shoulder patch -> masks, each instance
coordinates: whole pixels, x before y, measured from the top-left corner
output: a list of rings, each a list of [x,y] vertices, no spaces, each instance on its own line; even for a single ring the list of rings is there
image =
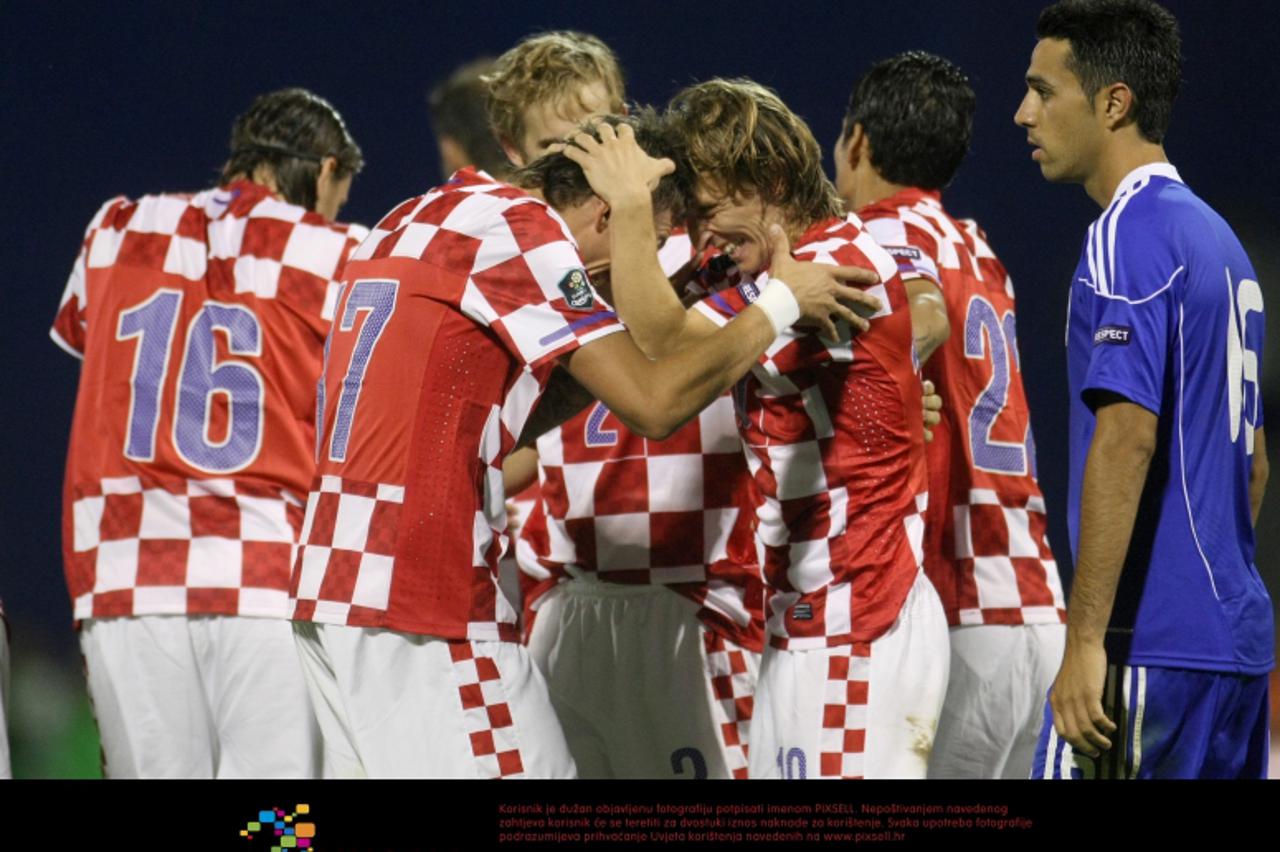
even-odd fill
[[[1097,328],[1093,339],[1094,345],[1104,344],[1129,345],[1131,336],[1131,327],[1108,325]]]
[[[760,292],[754,282],[750,281],[744,281],[738,287],[739,292],[746,303],[750,304],[755,302],[760,297]]]
[[[575,269],[566,274],[561,280],[558,285],[570,307],[581,310],[592,307],[594,303],[594,299],[587,274],[584,269]]]
[[[885,250],[890,254],[896,257],[906,258],[912,260],[920,260],[922,257],[922,252],[917,248],[913,246],[884,246]]]

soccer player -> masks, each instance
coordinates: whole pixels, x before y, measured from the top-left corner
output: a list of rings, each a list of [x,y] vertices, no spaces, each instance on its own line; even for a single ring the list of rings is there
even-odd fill
[[[615,54],[596,36],[574,31],[553,31],[529,36],[498,58],[494,67],[481,78],[488,86],[488,113],[492,130],[510,161],[518,166],[525,166],[549,151],[588,119],[625,112],[623,76]]]
[[[319,768],[319,742],[288,619],[290,569],[314,462],[314,385],[337,294],[336,274],[365,229],[333,223],[364,160],[334,107],[301,88],[261,95],[235,123],[219,187],[194,194],[166,194],[108,200],[88,227],[51,332],[54,341],[83,362],[66,471],[63,534],[66,572],[108,777],[315,777]]]
[[[537,439],[541,495],[520,535],[518,553],[525,574],[530,653],[544,676],[581,776],[588,778],[745,778],[747,767],[747,735],[758,655],[763,646],[762,587],[753,543],[751,485],[733,419],[732,400],[723,395],[667,440],[654,441],[632,431],[600,401]],[[530,162],[575,119],[589,117],[592,106],[620,109],[622,80],[614,55],[594,37],[568,33],[536,36],[511,49],[490,77],[493,122],[515,161]],[[688,263],[693,250],[687,233],[672,233],[659,255],[664,274],[673,275]],[[579,95],[593,90],[610,98]]]
[[[663,438],[722,393],[800,313],[830,327],[829,316],[852,315],[832,295],[843,291],[821,267],[792,262],[780,238],[777,294],[718,333],[666,359],[647,359],[596,294],[589,278],[611,269],[615,285],[641,278],[664,288],[654,248],[684,200],[670,163],[643,153],[663,154],[661,131],[601,123],[581,166],[562,153],[543,157],[513,177],[521,190],[465,169],[443,186],[395,207],[361,245],[348,266],[320,390],[319,473],[308,502],[293,588],[300,648],[325,735],[327,764],[349,776],[570,777],[575,769],[540,677],[519,642],[514,612],[496,588],[495,568],[506,526],[501,464],[520,436],[546,428],[533,423],[559,408],[547,387],[556,362],[640,435]]]
[[[1027,91],[1015,117],[1046,180],[1079,183],[1104,212],[1090,227],[1070,287],[1067,351],[1071,398],[1069,524],[1077,569],[1068,608],[1066,650],[1045,711],[1051,716],[1037,749],[1035,774],[1044,777],[1228,778],[1263,777],[1267,766],[1267,673],[1273,666],[1274,633],[1270,601],[1254,564],[1254,525],[1267,474],[1258,373],[1264,326],[1262,294],[1254,270],[1229,225],[1184,185],[1162,145],[1182,73],[1177,20],[1149,0],[1066,0],[1042,11],[1027,77]]]
[[[1043,700],[1063,654],[1065,609],[1057,568],[1047,541],[1044,499],[1035,478],[1034,448],[1017,347],[1012,281],[974,221],[952,219],[941,204],[941,189],[950,183],[968,148],[976,98],[963,72],[947,60],[927,53],[908,52],[873,65],[854,86],[835,153],[837,190],[870,232],[897,261],[911,304],[916,346],[927,376],[943,394],[942,419],[927,450],[930,483],[924,551],[926,572],[942,600],[951,630],[950,678],[929,766],[930,778],[1027,778],[1042,721]]]
[[[493,69],[494,59],[481,58],[460,66],[449,77],[432,88],[428,96],[428,105],[441,162],[441,178],[446,179],[456,171],[469,165],[501,179],[512,167],[490,129],[487,108],[487,85],[481,77]]]
[[[782,231],[795,243],[795,256],[820,262],[867,265],[877,269],[883,283],[870,288],[881,304],[867,331],[853,338],[849,326],[824,336],[794,329],[779,336],[734,391],[739,431],[760,497],[755,519],[767,593],[765,614],[769,640],[761,668],[749,738],[751,777],[922,777],[946,681],[946,625],[937,597],[919,567],[926,486],[920,383],[913,363],[910,314],[895,262],[852,217],[846,221],[841,201],[822,173],[820,149],[808,128],[773,92],[747,80],[714,80],[685,89],[672,101],[671,114],[681,137],[681,158],[696,177],[701,230],[752,280],[712,295],[686,314],[671,290],[613,287],[619,315],[634,326],[644,317],[665,319],[643,323],[666,333],[651,349],[697,340],[768,295],[774,285],[765,271],[780,261],[770,250],[770,232]]]

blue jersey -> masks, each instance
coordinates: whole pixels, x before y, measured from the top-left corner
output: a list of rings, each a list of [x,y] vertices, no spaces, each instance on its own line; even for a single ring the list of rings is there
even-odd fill
[[[1086,458],[1096,424],[1094,409],[1099,391],[1118,394],[1158,415],[1158,438],[1119,586],[1107,638],[1108,659],[1113,663],[1257,674],[1271,670],[1274,659],[1272,607],[1254,563],[1255,540],[1248,497],[1255,429],[1263,424],[1258,382],[1264,330],[1262,293],[1247,255],[1226,222],[1186,187],[1170,164],[1141,166],[1123,179],[1105,213],[1091,227],[1071,286],[1067,341],[1071,401],[1069,528],[1073,550],[1078,553],[1081,498]]]

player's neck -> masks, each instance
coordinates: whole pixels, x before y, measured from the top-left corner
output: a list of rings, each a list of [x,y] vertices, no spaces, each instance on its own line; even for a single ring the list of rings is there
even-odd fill
[[[1117,188],[1126,175],[1142,166],[1154,163],[1168,163],[1168,158],[1162,145],[1139,139],[1117,140],[1101,159],[1098,169],[1084,181],[1084,187],[1089,196],[1103,209],[1109,206]]]
[[[852,203],[849,209],[853,212],[879,202],[903,191],[912,188],[906,185],[895,183],[884,178],[873,169],[861,170],[854,187]]]

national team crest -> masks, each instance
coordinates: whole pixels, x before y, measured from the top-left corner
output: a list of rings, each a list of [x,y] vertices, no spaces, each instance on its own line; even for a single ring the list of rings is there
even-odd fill
[[[582,269],[575,269],[570,272],[560,281],[558,286],[564,295],[570,307],[580,310],[592,307],[594,300],[586,271]]]

